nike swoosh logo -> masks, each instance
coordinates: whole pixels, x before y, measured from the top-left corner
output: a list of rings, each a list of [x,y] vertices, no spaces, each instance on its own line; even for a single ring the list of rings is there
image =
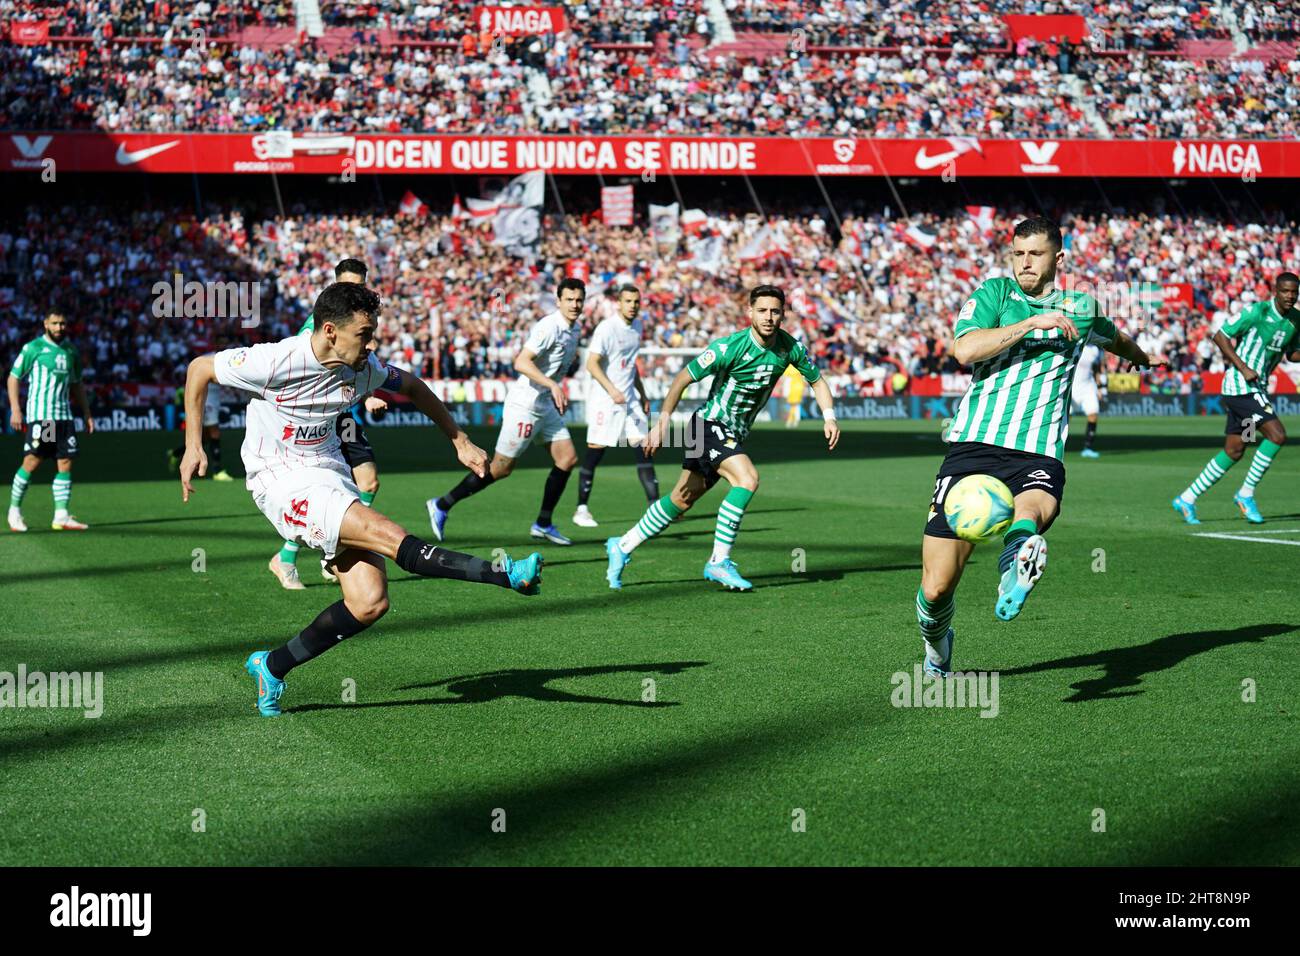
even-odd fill
[[[917,150],[914,161],[919,170],[928,170],[943,165],[962,154],[963,150],[954,150],[933,156],[928,155],[924,146]]]
[[[180,140],[176,140],[156,146],[134,151],[128,151],[125,144],[119,144],[115,158],[118,165],[126,166],[134,164],[179,145]]]

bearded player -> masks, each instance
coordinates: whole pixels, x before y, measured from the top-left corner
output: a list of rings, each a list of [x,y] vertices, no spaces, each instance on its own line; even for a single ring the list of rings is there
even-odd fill
[[[83,531],[89,528],[69,513],[73,462],[79,452],[70,396],[81,409],[88,436],[95,431],[83,382],[79,350],[66,341],[67,321],[61,313],[52,312],[44,320],[44,335],[25,344],[11,370],[7,383],[11,424],[15,432],[25,434],[22,461],[13,478],[7,524],[12,532],[28,531],[21,512],[21,506],[30,481],[42,460],[54,457],[57,471],[53,481],[54,513],[51,528],[57,531],[70,530]],[[25,376],[29,379],[25,421],[19,398],[19,383]]]
[[[951,673],[955,592],[974,544],[957,538],[944,517],[947,489],[966,475],[987,474],[1004,481],[1014,496],[1013,522],[1003,537],[995,615],[1004,622],[1014,619],[1045,570],[1047,553],[1045,534],[1059,512],[1065,482],[1064,453],[1074,368],[1084,347],[1092,342],[1138,366],[1157,366],[1133,340],[1116,329],[1091,296],[1057,289],[1056,277],[1064,258],[1059,225],[1039,216],[1021,221],[1014,230],[1011,252],[1012,276],[986,279],[963,306],[955,321],[953,354],[959,363],[972,366],[972,379],[948,433],[949,448],[938,473],[922,545],[923,572],[915,609],[925,645],[925,672],[945,678]]]
[[[1295,307],[1300,294],[1300,276],[1287,272],[1276,277],[1273,298],[1252,304],[1215,332],[1213,340],[1223,354],[1229,367],[1223,378],[1222,395],[1228,410],[1224,450],[1208,463],[1191,485],[1172,501],[1172,506],[1188,524],[1200,524],[1195,505],[1197,498],[1215,484],[1244,455],[1246,442],[1253,441],[1257,432],[1264,438],[1253,454],[1246,477],[1233,498],[1243,517],[1252,524],[1265,522],[1255,500],[1255,489],[1286,441],[1286,431],[1267,393],[1271,374],[1284,355],[1291,361],[1300,361],[1300,312]]]
[[[248,394],[247,430],[242,449],[248,487],[257,506],[282,536],[323,551],[341,585],[342,597],[319,614],[303,631],[276,650],[253,652],[244,664],[257,686],[257,708],[264,717],[279,716],[286,674],[374,624],[389,609],[385,557],[412,574],[490,584],[532,595],[540,589],[541,556],[535,553],[520,562],[505,557],[495,563],[425,543],[373,508],[363,507],[350,467],[341,453],[336,420],[352,403],[379,388],[407,396],[451,441],[462,464],[480,475],[486,470],[486,455],[460,431],[447,410],[420,379],[390,365],[382,366],[368,348],[380,309],[380,296],[361,284],[335,283],[322,292],[314,304],[315,329],[312,334],[201,356],[190,364],[186,380],[186,411],[197,422],[209,387],[213,382]],[[184,501],[194,492],[190,479],[207,471],[199,429],[186,432],[186,453],[179,469]]]
[[[764,408],[779,377],[792,365],[812,387],[824,421],[824,434],[832,451],[840,436],[830,389],[803,345],[781,329],[785,304],[784,291],[772,285],[759,285],[749,292],[749,327],[714,342],[676,375],[664,400],[658,421],[645,440],[646,453],[653,455],[664,441],[673,411],[689,385],[711,375],[713,379],[706,404],[691,417],[682,473],[672,492],[652,504],[637,524],[622,536],[606,539],[607,580],[611,589],[621,589],[621,575],[634,550],[687,511],[723,477],[731,487],[719,507],[712,555],[704,566],[703,578],[733,590],[750,591],[753,585],[742,577],[730,556],[745,510],[759,487],[759,475],[743,444],[759,411]]]

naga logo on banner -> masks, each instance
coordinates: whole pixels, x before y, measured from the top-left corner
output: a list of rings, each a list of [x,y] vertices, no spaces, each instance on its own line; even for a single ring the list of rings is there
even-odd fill
[[[12,135],[11,140],[21,155],[21,159],[11,159],[11,168],[24,169],[38,169],[42,167],[44,154],[53,140],[53,136],[49,135],[36,136],[31,138],[21,135]]]
[[[1051,161],[1059,148],[1060,143],[1055,141],[1045,141],[1040,144],[1033,141],[1024,141],[1019,144],[1030,162],[1020,164],[1022,172],[1028,174],[1056,174],[1060,172],[1060,166]]]
[[[1262,172],[1262,165],[1257,147],[1253,144],[1227,143],[1196,143],[1186,144],[1178,141],[1173,150],[1174,174],[1179,175],[1185,171],[1190,174],[1201,173],[1226,173],[1234,175]]]
[[[562,33],[567,27],[563,7],[498,7],[480,6],[473,11],[473,17],[481,32],[510,36]]]

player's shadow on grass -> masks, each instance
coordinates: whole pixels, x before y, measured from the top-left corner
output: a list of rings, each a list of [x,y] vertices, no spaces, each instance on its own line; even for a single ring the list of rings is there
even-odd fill
[[[689,668],[707,666],[708,662],[698,661],[671,662],[599,666],[558,669],[510,669],[449,678],[434,682],[403,685],[398,690],[428,690],[442,688],[457,696],[411,700],[396,700],[349,704],[310,704],[289,708],[287,712],[378,707],[394,707],[445,704],[479,704],[514,697],[546,703],[575,703],[654,708],[679,706],[678,702],[615,698],[569,692],[548,686],[553,681],[602,675],[626,673],[671,675],[680,673]]]
[[[916,570],[921,570],[921,564],[875,565],[863,565],[840,567],[804,572],[784,572],[750,575],[749,579],[753,582],[767,582],[762,585],[764,590],[774,588],[821,582],[842,580],[848,573],[868,573]],[[697,584],[703,579],[697,576],[685,579],[654,580],[627,582],[622,583],[624,589],[637,587],[658,586],[673,584]]]
[[[1062,701],[1071,703],[1107,699],[1113,699],[1141,695],[1141,690],[1124,691],[1120,689],[1140,685],[1144,676],[1176,666],[1191,656],[1229,645],[1262,642],[1265,638],[1300,631],[1300,626],[1288,624],[1261,624],[1225,630],[1186,632],[1158,638],[1145,644],[1056,659],[1000,672],[1004,677],[1063,669],[1103,667],[1103,676],[1080,681],[1070,685],[1074,693]]]
[[[126,526],[153,525],[165,523],[213,521],[234,518],[257,518],[262,517],[255,511],[250,509],[237,513],[209,515],[187,515],[172,517],[102,522],[97,520],[93,528],[100,528]],[[246,529],[237,533],[244,535],[248,533]]]

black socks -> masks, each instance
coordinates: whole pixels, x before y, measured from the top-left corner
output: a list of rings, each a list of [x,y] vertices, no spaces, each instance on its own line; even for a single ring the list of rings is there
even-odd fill
[[[291,669],[320,655],[343,640],[364,630],[367,626],[356,620],[343,601],[339,600],[322,611],[315,620],[298,635],[281,647],[270,652],[266,660],[267,668],[274,677],[283,678]]]
[[[495,479],[489,469],[485,477],[480,477],[471,473],[467,476],[451,491],[436,502],[438,508],[444,511],[449,511],[455,503],[473,495],[490,485]]]
[[[604,455],[607,449],[603,448],[589,448],[584,461],[579,471],[579,479],[578,502],[579,506],[585,506],[588,502],[594,480],[594,472]]]
[[[408,572],[428,577],[437,577],[492,584],[507,588],[511,586],[505,570],[495,570],[489,561],[470,555],[445,549],[408,534],[403,540],[398,550],[396,564]]]
[[[553,466],[546,480],[541,507],[537,520],[538,526],[547,527],[553,523],[553,511],[563,493],[569,479],[571,472]]]

